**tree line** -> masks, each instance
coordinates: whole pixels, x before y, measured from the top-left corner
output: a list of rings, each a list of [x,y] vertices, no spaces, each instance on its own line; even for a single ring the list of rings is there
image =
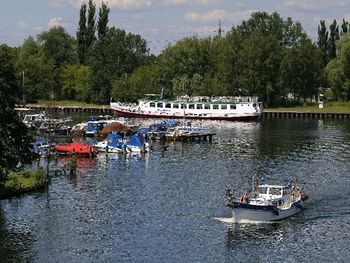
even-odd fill
[[[104,1],[98,9],[93,0],[81,4],[79,12],[80,16],[75,38],[68,34],[63,27],[55,27],[34,37],[28,37],[20,47],[12,49],[15,55],[14,64],[19,86],[24,86],[22,99],[26,102],[36,101],[40,99],[73,100],[106,104],[112,99],[118,101],[135,101],[148,93],[159,93],[163,90],[166,97],[175,97],[181,95],[223,96],[228,95],[255,95],[268,106],[287,105],[307,100],[327,91],[335,100],[350,100],[350,94],[350,54],[349,23],[343,19],[342,24],[338,25],[335,19],[328,28],[322,19],[318,28],[318,41],[313,43],[300,24],[290,18],[284,19],[278,13],[256,12],[247,20],[229,30],[226,35],[205,38],[191,37],[185,38],[166,48],[157,56],[150,54],[147,41],[137,34],[128,33],[122,29],[109,26],[109,7]]]

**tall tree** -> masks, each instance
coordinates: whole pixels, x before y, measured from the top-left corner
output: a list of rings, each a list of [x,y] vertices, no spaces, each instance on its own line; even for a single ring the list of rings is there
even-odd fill
[[[331,87],[333,92],[335,95],[336,99],[345,100],[350,100],[350,35],[346,34],[338,43],[337,41],[338,56],[330,62],[325,69],[325,71],[328,83]]]
[[[138,35],[128,34],[123,30],[112,27],[107,31],[105,36],[97,40],[91,51],[91,55],[89,57],[89,63],[92,73],[92,78],[89,93],[89,99],[101,103],[108,103],[110,99],[112,83],[119,78],[124,77],[131,74],[135,69],[143,64],[144,58],[148,51],[146,41]]]
[[[281,64],[281,85],[285,90],[285,94],[293,94],[295,98],[300,98],[304,99],[304,100],[318,94],[319,80],[321,74],[322,62],[322,56],[320,50],[316,47],[309,41],[300,46],[296,46],[286,50],[286,52]]]
[[[93,0],[89,0],[88,5],[88,16],[87,27],[86,42],[86,46],[88,50],[92,45],[93,45],[96,40],[95,34],[96,30],[95,20],[96,6]]]
[[[44,51],[42,47],[32,37],[28,37],[30,38],[26,39],[20,49],[17,61],[17,68],[19,73],[20,71],[23,75],[23,88],[24,102],[34,102],[39,99],[45,99],[49,98],[49,91],[55,84],[54,71],[52,59],[46,56]]]
[[[320,24],[318,27],[318,39],[317,44],[320,49],[322,53],[322,55],[324,66],[326,66],[329,60],[328,53],[328,32],[324,20],[322,20],[321,19]]]
[[[41,33],[38,37],[39,44],[41,44],[46,57],[52,60],[55,84],[51,86],[50,97],[53,98],[60,98],[61,85],[60,80],[60,68],[66,64],[75,64],[78,59],[76,49],[76,43],[75,39],[68,34],[63,27],[54,27],[48,31]]]
[[[79,60],[81,64],[85,64],[86,58],[87,43],[86,42],[87,37],[86,18],[86,9],[87,7],[85,2],[81,3],[80,12],[79,25],[78,30],[76,34],[77,38],[77,48]]]
[[[108,29],[108,24],[109,18],[108,18],[110,10],[106,3],[103,0],[100,8],[99,11],[99,18],[97,26],[98,36],[99,39],[103,38],[105,36]]]
[[[335,19],[332,24],[330,26],[330,31],[329,44],[328,49],[329,47],[328,53],[329,51],[329,58],[330,60],[336,58],[337,54],[336,41],[339,40],[339,28]]]
[[[29,144],[30,138],[28,135],[28,130],[21,120],[19,120],[16,112],[14,111],[15,103],[21,99],[21,91],[17,83],[13,62],[14,60],[12,49],[5,45],[1,45],[0,48],[0,181],[2,181],[6,176],[9,170],[15,167],[19,161],[23,161],[29,157]]]
[[[349,22],[345,21],[345,20],[344,18],[341,26],[342,32],[341,30],[341,35],[342,35],[346,34],[349,30],[348,31]]]

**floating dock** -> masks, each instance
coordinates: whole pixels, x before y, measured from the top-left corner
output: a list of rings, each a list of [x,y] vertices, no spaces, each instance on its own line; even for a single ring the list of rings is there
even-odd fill
[[[211,142],[214,135],[217,135],[214,133],[189,133],[187,134],[183,134],[176,136],[170,136],[172,137],[167,136],[166,139],[169,141],[207,141]]]

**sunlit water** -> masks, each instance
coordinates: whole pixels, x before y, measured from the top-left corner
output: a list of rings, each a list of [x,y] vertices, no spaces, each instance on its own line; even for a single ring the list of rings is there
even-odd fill
[[[154,143],[151,152],[145,155],[130,156],[101,154],[95,159],[78,159],[77,178],[53,177],[48,193],[39,193],[0,201],[0,261],[19,262],[263,262],[349,262],[350,256],[350,174],[350,121],[295,120],[263,120],[258,122],[210,122],[196,123],[212,129],[217,134],[212,142],[189,143],[173,142],[166,149],[160,143]],[[225,205],[225,189],[232,188],[238,193],[250,189],[252,176],[259,169],[265,182],[283,183],[295,178],[299,179],[310,196],[305,209],[297,215],[277,223],[243,224],[233,224]],[[66,160],[61,158],[49,165],[52,169],[63,166]]]

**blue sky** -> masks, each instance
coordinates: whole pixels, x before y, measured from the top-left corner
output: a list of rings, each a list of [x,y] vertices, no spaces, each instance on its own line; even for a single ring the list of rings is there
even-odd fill
[[[312,40],[317,41],[317,27],[321,19],[325,20],[328,26],[335,18],[340,24],[343,18],[350,22],[350,0],[236,0],[107,0],[108,4],[111,10],[109,26],[114,26],[139,35],[147,40],[151,52],[157,54],[169,44],[188,36],[197,36],[202,37],[215,35],[218,28],[219,19],[225,34],[234,25],[240,24],[242,20],[247,20],[254,11],[278,12],[284,18],[290,17],[295,21],[299,21]],[[79,18],[79,10],[82,0],[0,0],[0,44],[5,43],[11,46],[20,46],[30,35],[34,37],[53,26],[60,25],[64,27],[68,33],[75,36]],[[95,0],[98,8],[102,0]]]

